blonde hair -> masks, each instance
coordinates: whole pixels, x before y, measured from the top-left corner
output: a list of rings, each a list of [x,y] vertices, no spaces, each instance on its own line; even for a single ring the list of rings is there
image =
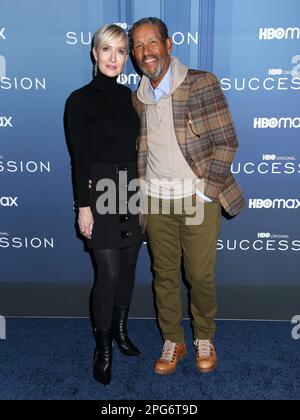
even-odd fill
[[[113,24],[108,24],[99,28],[94,35],[93,40],[93,47],[96,49],[100,48],[105,45],[106,45],[113,39],[122,37],[125,40],[126,44],[126,50],[128,53],[129,49],[129,41],[126,33],[124,29],[117,25]]]

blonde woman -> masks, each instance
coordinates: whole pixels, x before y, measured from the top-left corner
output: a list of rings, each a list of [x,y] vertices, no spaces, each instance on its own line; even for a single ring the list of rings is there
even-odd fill
[[[78,223],[81,234],[86,238],[88,248],[92,250],[97,270],[97,279],[93,294],[93,305],[96,346],[94,361],[94,379],[107,386],[111,380],[112,358],[112,340],[115,339],[122,353],[128,356],[139,356],[141,353],[128,337],[126,324],[134,285],[136,264],[141,244],[145,238],[139,225],[138,215],[130,214],[128,207],[128,197],[130,198],[127,187],[131,180],[138,178],[136,166],[136,141],[139,134],[140,124],[139,119],[132,105],[131,92],[128,88],[117,83],[117,78],[122,72],[128,56],[128,39],[124,30],[116,25],[105,25],[96,32],[93,39],[93,53],[95,61],[95,77],[91,83],[72,93],[67,101],[65,115],[66,129],[72,155],[75,186],[79,211]],[[120,175],[126,174],[127,181],[123,186],[128,194],[127,200],[121,203],[121,199],[115,197],[117,205],[111,207],[106,215],[99,207],[101,193],[96,190],[98,180],[112,180],[118,193],[120,187]],[[114,211],[126,205],[126,212]],[[89,180],[93,182],[89,189]]]

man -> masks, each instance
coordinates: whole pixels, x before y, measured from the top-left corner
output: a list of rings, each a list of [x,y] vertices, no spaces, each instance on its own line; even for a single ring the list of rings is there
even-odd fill
[[[238,144],[231,116],[224,96],[217,80],[213,74],[189,69],[171,55],[173,46],[165,23],[156,18],[146,18],[136,23],[130,33],[132,52],[137,64],[144,75],[137,93],[132,98],[141,121],[141,130],[138,146],[138,165],[139,175],[149,200],[149,206],[154,199],[159,201],[159,212],[147,212],[147,230],[154,260],[154,282],[159,324],[165,341],[161,357],[155,363],[155,373],[164,375],[173,373],[186,352],[183,329],[181,325],[182,318],[180,284],[180,268],[183,255],[185,272],[191,287],[191,308],[195,340],[197,369],[201,372],[211,372],[217,367],[217,357],[213,342],[216,330],[215,320],[217,309],[214,273],[215,269],[217,241],[221,219],[221,205],[231,215],[237,215],[245,203],[242,194],[231,174],[231,167]],[[192,196],[194,205],[201,203],[204,209],[204,218],[202,223],[192,225],[187,223],[187,211],[178,214],[174,211],[176,202]],[[168,200],[171,210],[167,215],[162,210]],[[196,188],[198,182],[203,183],[203,189]]]

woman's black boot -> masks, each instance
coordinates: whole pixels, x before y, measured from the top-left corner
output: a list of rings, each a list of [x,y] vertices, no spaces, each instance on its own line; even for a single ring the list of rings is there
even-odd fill
[[[94,379],[104,385],[108,385],[111,381],[112,361],[112,330],[102,330],[96,329],[95,331],[96,347],[94,357],[94,366],[93,373]]]
[[[128,318],[129,308],[121,307],[114,307],[113,324],[113,337],[116,341],[118,345],[120,350],[124,355],[129,356],[141,356],[141,352],[139,350],[131,341],[128,336],[127,327],[127,322]]]

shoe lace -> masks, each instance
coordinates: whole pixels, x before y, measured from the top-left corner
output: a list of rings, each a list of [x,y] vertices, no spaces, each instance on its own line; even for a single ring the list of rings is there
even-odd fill
[[[172,361],[174,357],[176,349],[176,343],[172,343],[172,342],[168,340],[166,341],[165,341],[162,353],[161,359],[168,361]]]
[[[201,358],[207,358],[211,356],[211,352],[213,348],[213,346],[210,340],[203,340],[197,339],[194,344],[196,346],[197,352],[197,356]]]

